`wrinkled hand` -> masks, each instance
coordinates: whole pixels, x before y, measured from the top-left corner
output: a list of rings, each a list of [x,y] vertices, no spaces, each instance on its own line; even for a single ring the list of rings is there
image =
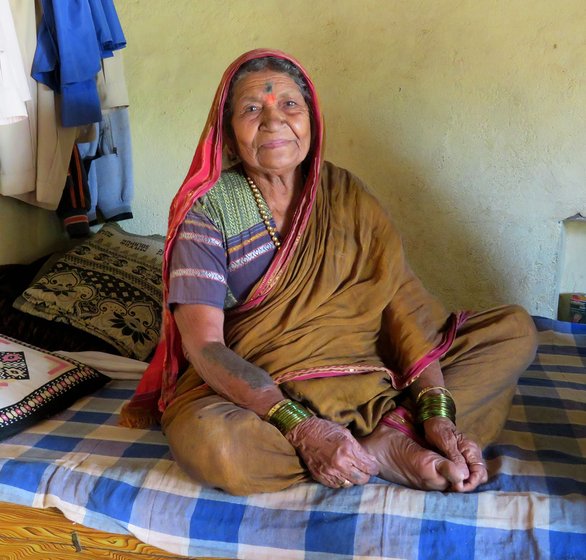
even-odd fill
[[[457,429],[450,419],[443,417],[434,417],[424,422],[424,429],[427,442],[437,449],[442,455],[451,461],[457,466],[461,476],[460,480],[452,481],[451,489],[458,492],[467,492],[473,490],[488,480],[488,475],[480,447]]]
[[[346,480],[353,484],[359,485],[366,484],[371,476],[378,474],[378,465],[374,458],[364,450],[352,435],[348,429],[332,422],[313,416],[291,430],[286,436],[290,443],[295,447],[314,479],[324,485],[333,488],[340,488]]]

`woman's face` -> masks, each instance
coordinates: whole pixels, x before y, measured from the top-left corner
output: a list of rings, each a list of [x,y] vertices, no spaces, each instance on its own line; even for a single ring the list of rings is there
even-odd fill
[[[264,70],[246,75],[235,84],[232,101],[233,113],[231,124],[233,132],[233,148],[241,159],[248,172],[282,175],[295,170],[303,161],[309,152],[311,141],[311,127],[308,107],[298,86],[289,75],[271,70]]]

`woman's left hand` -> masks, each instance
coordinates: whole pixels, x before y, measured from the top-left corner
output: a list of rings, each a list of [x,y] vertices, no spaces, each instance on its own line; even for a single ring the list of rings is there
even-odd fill
[[[466,437],[463,433],[459,432],[454,424],[449,418],[441,417],[434,417],[424,421],[424,429],[426,441],[459,467],[462,473],[462,481],[453,485],[452,490],[459,492],[467,492],[475,489],[488,480],[488,475],[481,449],[474,441]]]

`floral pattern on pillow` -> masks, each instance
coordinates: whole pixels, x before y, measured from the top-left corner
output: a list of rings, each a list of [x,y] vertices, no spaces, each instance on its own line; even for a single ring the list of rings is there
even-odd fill
[[[122,355],[141,360],[147,359],[157,344],[161,328],[162,303],[161,270],[164,238],[158,235],[148,236],[127,233],[117,224],[105,224],[94,237],[59,257],[48,262],[39,275],[15,302],[14,307],[26,313],[61,323],[65,323],[101,338],[116,348]]]

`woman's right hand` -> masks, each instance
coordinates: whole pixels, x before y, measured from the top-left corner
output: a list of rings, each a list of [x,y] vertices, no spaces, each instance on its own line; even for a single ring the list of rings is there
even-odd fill
[[[452,490],[459,492],[468,492],[487,482],[488,476],[486,465],[483,459],[482,451],[479,445],[459,431],[450,419],[443,417],[434,417],[425,421],[424,426],[426,440],[444,456],[453,463],[461,474],[459,479],[450,479]]]
[[[305,463],[313,478],[324,485],[333,488],[339,488],[343,486],[349,486],[345,481],[358,485],[366,484],[372,476],[377,475],[379,471],[378,464],[372,455],[366,452],[352,435],[348,429],[333,422],[314,416],[293,428],[286,436],[288,440],[295,448]]]

